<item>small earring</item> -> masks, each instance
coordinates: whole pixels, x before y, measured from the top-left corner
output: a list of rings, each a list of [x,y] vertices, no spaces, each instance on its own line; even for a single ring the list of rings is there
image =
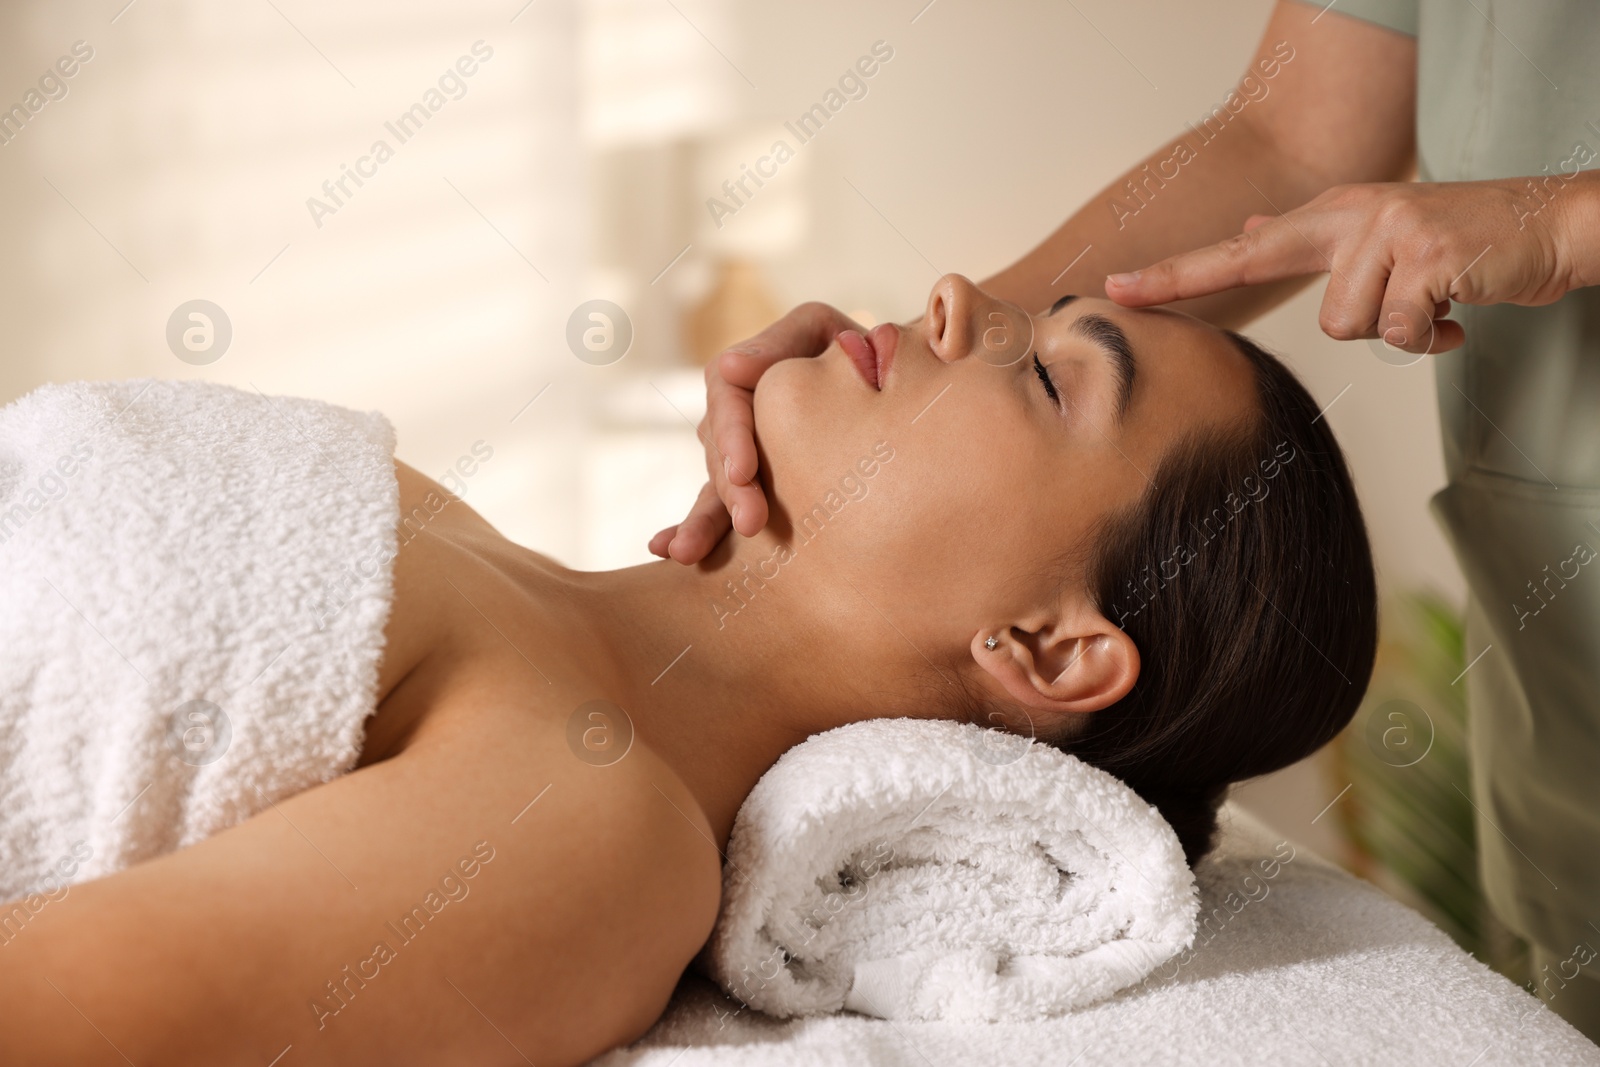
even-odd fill
[[[986,649],[992,651],[996,649],[998,645],[998,641],[994,636],[990,636],[984,643]]]

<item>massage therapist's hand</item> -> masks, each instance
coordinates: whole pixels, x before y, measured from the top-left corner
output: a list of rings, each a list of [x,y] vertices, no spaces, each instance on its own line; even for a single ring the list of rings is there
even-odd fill
[[[864,328],[833,307],[815,301],[798,306],[753,337],[721,353],[706,367],[707,412],[697,428],[706,451],[709,479],[684,521],[657,533],[648,544],[652,554],[690,565],[704,558],[732,528],[744,536],[752,536],[766,526],[769,508],[757,476],[758,458],[754,436],[753,393],[759,379],[766,370],[783,359],[821,355],[841,330]]]
[[[1241,234],[1208,247],[1169,258],[1129,275],[1112,275],[1106,282],[1106,295],[1125,306],[1145,306],[1324,271],[1330,274],[1320,313],[1320,327],[1335,340],[1382,337],[1393,347],[1416,353],[1448,351],[1464,343],[1463,327],[1446,319],[1451,303],[1544,305],[1579,286],[1596,283],[1594,264],[1600,248],[1594,224],[1598,174],[1565,172],[1536,179],[1543,195],[1537,197],[1526,178],[1453,183],[1392,183],[1337,186],[1283,216],[1251,216]]]

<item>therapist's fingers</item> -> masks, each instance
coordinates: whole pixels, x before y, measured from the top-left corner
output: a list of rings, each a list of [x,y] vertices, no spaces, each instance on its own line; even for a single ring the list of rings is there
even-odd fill
[[[754,437],[753,392],[762,376],[774,365],[786,359],[812,357],[824,351],[840,330],[860,327],[835,307],[817,301],[801,304],[754,336],[723,351],[707,370],[707,413],[702,425],[712,482],[720,489],[755,485],[759,462]],[[756,533],[765,525],[766,504],[759,491],[754,495],[725,491],[721,494],[730,511],[747,500],[754,508],[741,507],[734,517],[734,528],[746,536]]]
[[[650,541],[650,551],[659,556],[672,559],[683,564],[692,564],[704,558],[728,532],[730,522],[728,512],[723,506],[714,486],[708,482],[702,489],[688,516],[678,524],[658,532]]]
[[[1390,263],[1368,257],[1364,262],[1350,260],[1330,271],[1319,314],[1319,325],[1328,336],[1337,340],[1352,340],[1378,337],[1384,297],[1390,283]]]
[[[1434,321],[1446,318],[1452,306],[1450,299],[1432,300],[1423,275],[1413,270],[1399,272],[1390,261],[1363,256],[1345,256],[1330,272],[1319,315],[1319,325],[1328,336],[1337,340],[1380,339],[1392,338],[1392,347],[1418,353],[1445,351],[1437,346],[1454,338],[1458,325],[1452,323],[1441,331],[1431,328]],[[1403,276],[1411,279],[1408,285],[1395,280]]]
[[[1449,301],[1436,299],[1432,293],[1448,286],[1448,280],[1429,279],[1422,271],[1405,269],[1402,264],[1390,277],[1379,315],[1376,334],[1389,347],[1416,354],[1436,354],[1453,350],[1464,344],[1464,329],[1458,322],[1441,317],[1449,311]]]
[[[669,547],[677,532],[680,524],[675,524],[657,532],[648,543],[648,549],[652,554],[662,558],[669,558]]]
[[[751,537],[765,527],[770,512],[759,478],[759,455],[755,441],[753,402],[755,389],[762,375],[784,359],[817,356],[825,350],[840,330],[861,327],[837,309],[816,301],[798,306],[754,336],[727,349],[706,367],[707,409],[697,428],[705,452],[709,480],[683,522],[658,532],[648,544],[654,554],[690,564],[704,558],[731,529]]]
[[[709,483],[715,494],[715,503],[730,517],[732,528],[743,536],[753,536],[766,526],[768,507],[757,473],[759,469],[759,456],[755,441],[753,401],[753,390],[731,385],[714,373],[708,373],[708,407],[699,429],[705,449]],[[702,499],[696,503],[696,510],[714,505]],[[719,521],[719,530],[725,532]]]
[[[1452,308],[1449,299],[1435,299],[1431,294],[1438,284],[1423,271],[1377,259],[1351,256],[1335,266],[1330,273],[1319,316],[1319,324],[1327,335],[1337,340],[1378,339],[1391,348],[1418,355],[1439,353],[1458,347],[1465,340],[1461,325],[1445,318]]]
[[[719,448],[708,451],[707,462],[710,482],[722,507],[730,517],[732,528],[743,536],[753,536],[766,526],[768,507],[761,482],[755,475],[757,464],[753,435],[753,422],[746,422],[742,429],[735,429],[727,422],[719,432],[724,439],[733,438],[749,441],[749,458],[736,462]]]
[[[1329,262],[1315,244],[1314,218],[1291,212],[1288,216],[1266,219],[1254,228],[1207,247],[1174,256],[1134,272],[1109,275],[1104,286],[1107,296],[1123,306],[1140,307],[1203,296],[1241,286],[1254,285],[1329,270]]]
[[[719,487],[721,482],[741,486],[754,484],[759,461],[754,436],[753,390],[733,385],[719,377],[707,374],[707,412],[699,427],[711,481]]]
[[[770,367],[784,359],[810,357],[821,354],[840,331],[847,329],[863,330],[862,326],[831,305],[814,301],[799,305],[751,338],[734,345],[717,358],[717,368],[724,380],[733,385],[753,390],[759,379]]]
[[[775,364],[785,359],[816,354],[807,348],[788,344],[776,345],[772,343],[762,344],[759,335],[721,352],[714,362],[718,374],[728,384],[752,391],[762,375]]]
[[[650,541],[650,552],[683,564],[693,564],[706,557],[733,527],[748,536],[757,532],[766,525],[768,508],[760,483],[754,479],[755,451],[753,440],[753,423],[746,417],[743,433],[750,438],[748,465],[740,471],[748,477],[748,484],[734,485],[728,473],[738,466],[714,442],[707,446],[706,462],[709,478],[686,517],[681,523],[658,532]],[[704,443],[712,433],[720,432],[725,438],[736,435],[733,423],[724,409],[721,431],[714,429],[709,405],[708,414],[697,429]],[[735,408],[739,406],[739,398],[723,395],[722,402]],[[748,390],[737,390],[723,383],[722,388],[751,395]],[[747,416],[753,414],[746,398],[743,407]]]

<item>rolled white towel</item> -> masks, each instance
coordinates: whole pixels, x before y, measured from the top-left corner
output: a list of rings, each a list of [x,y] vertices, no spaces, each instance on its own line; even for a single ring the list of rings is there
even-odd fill
[[[721,913],[701,961],[725,990],[751,1007],[782,1017],[850,1010],[892,1019],[1027,1020],[1053,1015],[1092,1003],[1136,982],[1193,942],[1200,897],[1176,836],[1157,811],[1118,779],[1050,746],[960,722],[881,718],[814,735],[782,756],[757,784],[739,811],[728,849]]]

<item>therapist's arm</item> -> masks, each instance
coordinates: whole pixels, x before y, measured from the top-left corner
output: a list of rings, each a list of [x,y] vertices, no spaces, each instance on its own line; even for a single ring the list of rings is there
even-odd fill
[[[1046,307],[1064,293],[1103,296],[1106,275],[1131,270],[1238,234],[1249,216],[1286,213],[1335,185],[1399,180],[1410,171],[1414,153],[1416,53],[1415,39],[1308,3],[1280,0],[1231,101],[1241,108],[1225,122],[1201,127],[1199,108],[1194,121],[1209,140],[1190,128],[1164,143],[1101,190],[1031,252],[979,285],[1030,310]],[[1228,291],[1171,305],[1222,327],[1237,328],[1284,300],[1310,279],[1300,278]]]
[[[1015,264],[982,282],[982,288],[1031,310],[1042,310],[1064,293],[1102,296],[1107,274],[1128,271],[1237,234],[1250,216],[1288,212],[1335,185],[1400,179],[1410,171],[1414,155],[1416,50],[1414,38],[1293,0],[1280,0],[1237,88],[1226,123],[1212,122],[1204,137],[1189,129],[1161,145],[1090,200]],[[849,321],[836,309],[809,303],[722,354],[707,367],[708,407],[699,429],[706,448],[709,482],[683,522],[658,532],[649,544],[652,553],[688,564],[701,560],[733,527],[746,537],[760,531],[768,518],[753,433],[752,392],[765,369],[786,358],[817,356]],[[1173,304],[1217,325],[1236,328],[1283,300],[1307,282],[1291,278]],[[1194,158],[1170,164],[1182,139]],[[1115,106],[1114,92],[1093,100],[1093,106]],[[1141,201],[1126,193],[1128,180],[1144,190]]]

